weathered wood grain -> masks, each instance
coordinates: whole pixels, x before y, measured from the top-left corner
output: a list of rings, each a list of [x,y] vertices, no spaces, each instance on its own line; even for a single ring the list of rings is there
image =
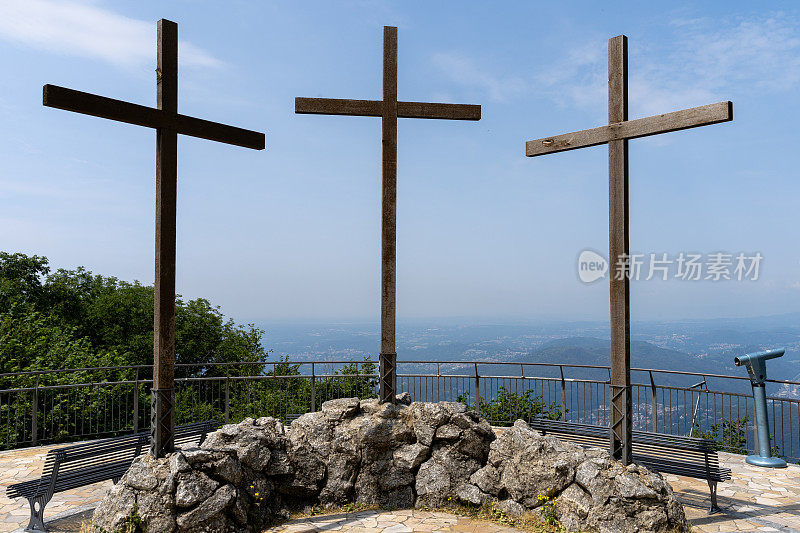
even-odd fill
[[[620,121],[604,126],[530,141],[526,142],[526,155],[530,157],[565,151],[608,143],[613,140],[632,139],[731,121],[733,117],[733,107],[730,101],[717,103],[624,122]]]
[[[629,172],[628,139],[611,139],[609,145],[609,227],[610,317],[611,429],[610,450],[613,456],[628,465],[631,461],[632,419],[630,399],[630,284],[627,267],[618,277],[617,265],[629,257]],[[609,123],[625,123],[628,118],[628,73],[627,38],[623,34],[608,41],[608,109]]]
[[[300,114],[313,114],[359,116],[383,117],[383,101],[322,98],[313,98],[297,97],[295,101],[295,113]],[[415,102],[409,102],[397,101],[397,118],[467,120],[478,121],[481,117],[480,105]]]
[[[265,149],[265,137],[263,133],[184,115],[166,112],[162,110],[53,85],[48,84],[43,86],[43,105],[60,109],[154,129],[167,128],[174,129],[180,134],[258,150]]]
[[[300,114],[314,114],[335,115],[360,116],[383,117],[383,102],[374,100],[335,99],[333,98],[315,98],[297,97],[295,100],[295,113]]]
[[[156,395],[161,394],[161,399],[152,403],[155,411],[152,416],[152,455],[160,457],[173,450],[174,414],[172,407],[174,395],[175,331],[176,206],[177,182],[177,130],[173,127],[161,127],[157,129],[156,174],[154,329],[154,345],[153,388]],[[177,23],[161,19],[158,23],[157,72],[157,107],[166,116],[176,116],[178,103],[178,36]]]
[[[398,117],[403,118],[434,119],[464,120],[477,121],[481,118],[481,105],[415,102],[397,102]]]
[[[381,402],[395,403],[396,391],[396,349],[395,337],[396,315],[396,220],[397,178],[397,28],[384,26],[382,146],[382,237],[381,270],[381,337],[379,398]]]
[[[177,118],[176,131],[180,134],[250,149],[261,150],[265,149],[265,134],[263,133],[189,116],[178,114]]]
[[[45,84],[43,88],[43,105],[49,107],[70,111],[131,124],[152,128],[158,128],[166,125],[164,115],[160,110],[153,108],[49,84]]]

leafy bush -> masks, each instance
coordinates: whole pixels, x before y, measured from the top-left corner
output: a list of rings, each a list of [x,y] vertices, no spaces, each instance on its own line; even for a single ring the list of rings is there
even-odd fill
[[[746,445],[746,428],[748,416],[737,419],[726,419],[710,425],[708,429],[703,432],[700,426],[696,422],[692,429],[691,436],[706,439],[714,442],[716,449],[739,454],[747,454]]]
[[[500,387],[495,397],[488,400],[480,396],[476,410],[479,415],[486,419],[492,424],[502,426],[510,426],[518,419],[528,420],[542,415],[550,419],[557,420],[562,418],[563,414],[560,403],[552,402],[549,406],[544,402],[542,395],[537,395],[534,390],[529,389],[521,393],[510,392],[504,387]],[[469,406],[474,407],[470,400],[468,393],[462,393],[456,400]]]

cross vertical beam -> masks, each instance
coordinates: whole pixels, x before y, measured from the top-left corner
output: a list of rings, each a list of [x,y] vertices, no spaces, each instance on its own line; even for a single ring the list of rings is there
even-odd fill
[[[154,353],[151,423],[151,454],[159,458],[174,448],[175,285],[177,178],[177,135],[181,134],[263,151],[266,139],[263,133],[178,114],[178,29],[176,23],[163,19],[158,22],[157,69],[157,107],[153,108],[48,84],[43,87],[43,105],[98,117],[156,129],[156,181],[154,323],[153,349]]]
[[[631,453],[632,430],[630,384],[630,287],[627,262],[629,255],[629,211],[628,190],[629,172],[628,139],[610,140],[608,144],[609,164],[609,259],[612,266],[624,264],[621,275],[612,275],[610,282],[610,323],[611,355],[610,359],[611,375],[610,390],[611,394],[610,449],[613,457],[627,464],[632,460]],[[610,124],[628,121],[627,38],[622,34],[608,41],[608,115]]]
[[[382,121],[382,196],[381,257],[381,327],[379,385],[379,401],[394,403],[396,391],[396,243],[397,157],[397,118],[464,120],[480,120],[480,105],[471,105],[397,101],[397,28],[385,26],[384,30],[383,47],[383,100],[364,100],[297,97],[295,101],[295,112],[299,114],[318,114],[381,117]]]
[[[173,126],[157,128],[156,167],[155,255],[154,330],[154,355],[151,424],[151,452],[154,457],[160,457],[172,451],[174,446],[174,425],[175,302],[176,223],[177,187],[177,131]],[[157,108],[166,114],[177,115],[178,107],[178,40],[177,23],[161,19],[158,23],[157,70]]]
[[[733,119],[733,104],[729,101],[628,121],[628,74],[627,37],[621,35],[608,40],[608,106],[609,124],[601,127],[543,138],[526,142],[526,156],[532,157],[608,143],[609,156],[609,262],[611,266],[610,293],[610,390],[611,394],[610,449],[613,456],[626,464],[632,462],[632,405],[630,377],[630,306],[629,209],[628,184],[629,180],[628,141],[632,139],[730,121]]]
[[[397,180],[397,27],[388,27],[384,28],[383,43],[383,99],[382,122],[382,226],[381,279],[381,342],[379,368],[380,379],[379,388],[379,402],[394,402],[396,391],[396,214]]]

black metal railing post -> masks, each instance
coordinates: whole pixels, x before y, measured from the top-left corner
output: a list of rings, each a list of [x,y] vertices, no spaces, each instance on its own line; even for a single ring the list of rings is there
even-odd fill
[[[311,412],[316,412],[316,382],[315,365],[312,361],[311,366]]]
[[[474,375],[475,397],[475,410],[478,411],[480,406],[480,377],[478,371],[478,364],[474,362]]]
[[[653,376],[652,371],[648,371],[649,375],[651,387],[651,416],[652,432],[657,433],[657,390],[655,385]]]
[[[566,421],[566,394],[565,381],[563,369],[563,365],[559,365],[561,380],[560,378],[561,410],[561,419]]]
[[[228,372],[226,370],[225,385],[224,408],[224,419],[226,424],[228,424],[230,419],[229,409],[230,405],[230,380]]]
[[[139,430],[139,369],[137,368],[135,372],[135,376],[133,394],[134,403],[133,408],[133,432],[138,434]]]
[[[38,412],[39,380],[39,376],[37,373],[35,384],[33,391],[32,400],[32,416],[31,421],[32,441],[32,445],[36,446],[38,442]]]

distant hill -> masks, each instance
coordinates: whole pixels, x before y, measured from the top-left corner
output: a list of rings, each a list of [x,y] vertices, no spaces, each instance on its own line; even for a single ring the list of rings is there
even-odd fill
[[[631,367],[638,368],[673,370],[701,373],[741,375],[742,371],[734,367],[731,361],[722,361],[719,357],[690,355],[679,351],[660,347],[652,343],[640,341],[631,341]],[[610,340],[587,337],[569,337],[551,341],[539,348],[530,350],[526,354],[513,357],[512,360],[523,362],[557,363],[606,366],[610,364]],[[667,374],[654,374],[655,382],[662,385],[689,386],[702,380],[698,377]],[[581,369],[569,369],[569,376],[599,379],[608,379],[607,372],[603,370]],[[639,372],[632,375],[632,382],[650,380],[646,373]],[[722,386],[723,380],[709,379],[709,387]],[[747,390],[750,386],[743,380],[740,386],[733,386],[737,390]],[[555,369],[544,375],[555,375]],[[727,390],[732,390],[728,385]]]

